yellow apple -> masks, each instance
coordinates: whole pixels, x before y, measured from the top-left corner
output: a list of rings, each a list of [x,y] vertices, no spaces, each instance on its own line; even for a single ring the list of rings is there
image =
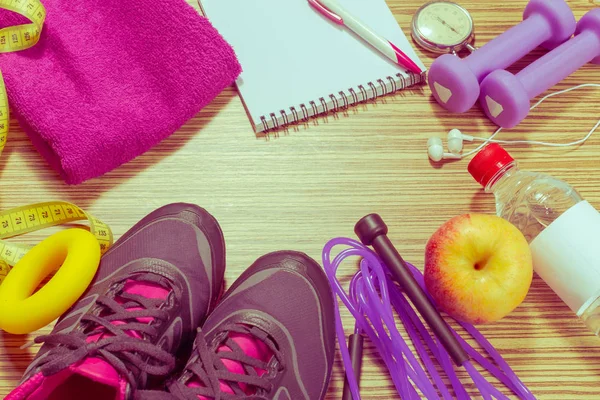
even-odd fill
[[[426,288],[437,304],[439,308],[458,320],[473,324],[481,324],[499,320],[515,309],[524,300],[531,284],[533,273],[532,258],[529,246],[525,238],[517,228],[509,222],[497,216],[481,214],[465,214],[453,218],[441,226],[431,237],[426,245],[424,275]]]

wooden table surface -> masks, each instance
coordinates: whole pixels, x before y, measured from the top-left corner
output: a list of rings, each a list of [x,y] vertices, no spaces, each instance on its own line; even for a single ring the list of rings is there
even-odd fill
[[[483,192],[466,171],[467,161],[431,165],[425,151],[429,136],[443,136],[454,126],[471,135],[488,135],[495,129],[478,107],[463,115],[447,114],[435,103],[426,85],[357,107],[344,114],[332,115],[266,138],[254,135],[235,87],[228,88],[181,129],[152,150],[103,177],[77,186],[67,186],[46,164],[13,120],[7,148],[0,161],[1,207],[5,209],[33,202],[60,200],[72,201],[107,222],[117,238],[139,219],[162,204],[181,201],[197,203],[215,215],[224,230],[227,246],[227,285],[258,257],[270,251],[285,249],[301,250],[320,261],[322,245],[335,236],[353,236],[353,224],[367,213],[378,212],[390,226],[390,237],[406,260],[422,267],[424,244],[437,227],[453,216],[469,212],[494,213],[494,197]],[[528,296],[519,308],[500,322],[480,327],[482,331],[539,399],[600,399],[600,343],[537,276]],[[501,134],[502,138],[567,141],[580,138],[598,121],[600,89],[590,88],[549,100],[519,126]],[[524,169],[549,173],[567,181],[600,210],[600,131],[579,148],[551,149],[528,146],[512,146],[508,149]],[[477,45],[482,45],[519,21],[526,1],[465,0],[461,3],[471,11],[477,26]],[[0,334],[0,394],[5,396],[18,382],[37,349],[19,350],[20,346],[35,336],[50,331],[49,327],[27,337]],[[367,344],[362,381],[362,394],[365,399],[387,399],[397,397],[388,375],[372,346]],[[387,0],[400,25],[409,36],[410,21],[421,0]],[[586,65],[553,90],[588,82],[600,83],[600,66]],[[339,399],[344,373],[338,354],[328,399]],[[600,4],[598,0],[568,1],[578,18]],[[23,239],[34,244],[49,233],[41,232],[28,235]],[[432,55],[417,50],[428,67],[433,60]],[[349,265],[340,273],[348,278],[355,270],[355,265]],[[348,332],[354,323],[345,315]],[[513,69],[523,68],[529,57]]]

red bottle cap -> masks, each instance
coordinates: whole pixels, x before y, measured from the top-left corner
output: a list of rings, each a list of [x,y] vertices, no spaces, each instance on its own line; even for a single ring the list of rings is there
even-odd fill
[[[490,181],[500,171],[514,160],[507,151],[502,148],[499,144],[493,143],[484,148],[472,159],[468,165],[468,170],[475,180],[485,187],[487,186]]]

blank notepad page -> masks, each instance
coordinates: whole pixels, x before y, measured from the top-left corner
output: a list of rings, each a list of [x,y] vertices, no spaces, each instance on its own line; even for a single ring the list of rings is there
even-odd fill
[[[420,81],[421,77],[410,74],[386,58],[346,28],[333,23],[314,10],[306,0],[199,0],[206,16],[235,50],[243,70],[237,81],[237,85],[256,132],[280,126],[398,90]],[[363,21],[379,34],[397,45],[424,70],[424,66],[415,53],[384,0],[338,0],[348,11]]]

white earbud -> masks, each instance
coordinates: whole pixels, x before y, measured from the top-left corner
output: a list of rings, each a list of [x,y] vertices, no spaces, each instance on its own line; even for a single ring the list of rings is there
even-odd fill
[[[459,130],[457,129],[453,129],[449,131],[447,138],[447,145],[449,153],[460,154],[463,149],[463,141],[467,141],[471,142],[475,139],[471,136],[465,135]]]
[[[431,160],[435,162],[438,162],[444,159],[460,159],[463,157],[459,154],[449,153],[444,152],[442,141],[439,137],[432,137],[428,139],[428,155]]]

